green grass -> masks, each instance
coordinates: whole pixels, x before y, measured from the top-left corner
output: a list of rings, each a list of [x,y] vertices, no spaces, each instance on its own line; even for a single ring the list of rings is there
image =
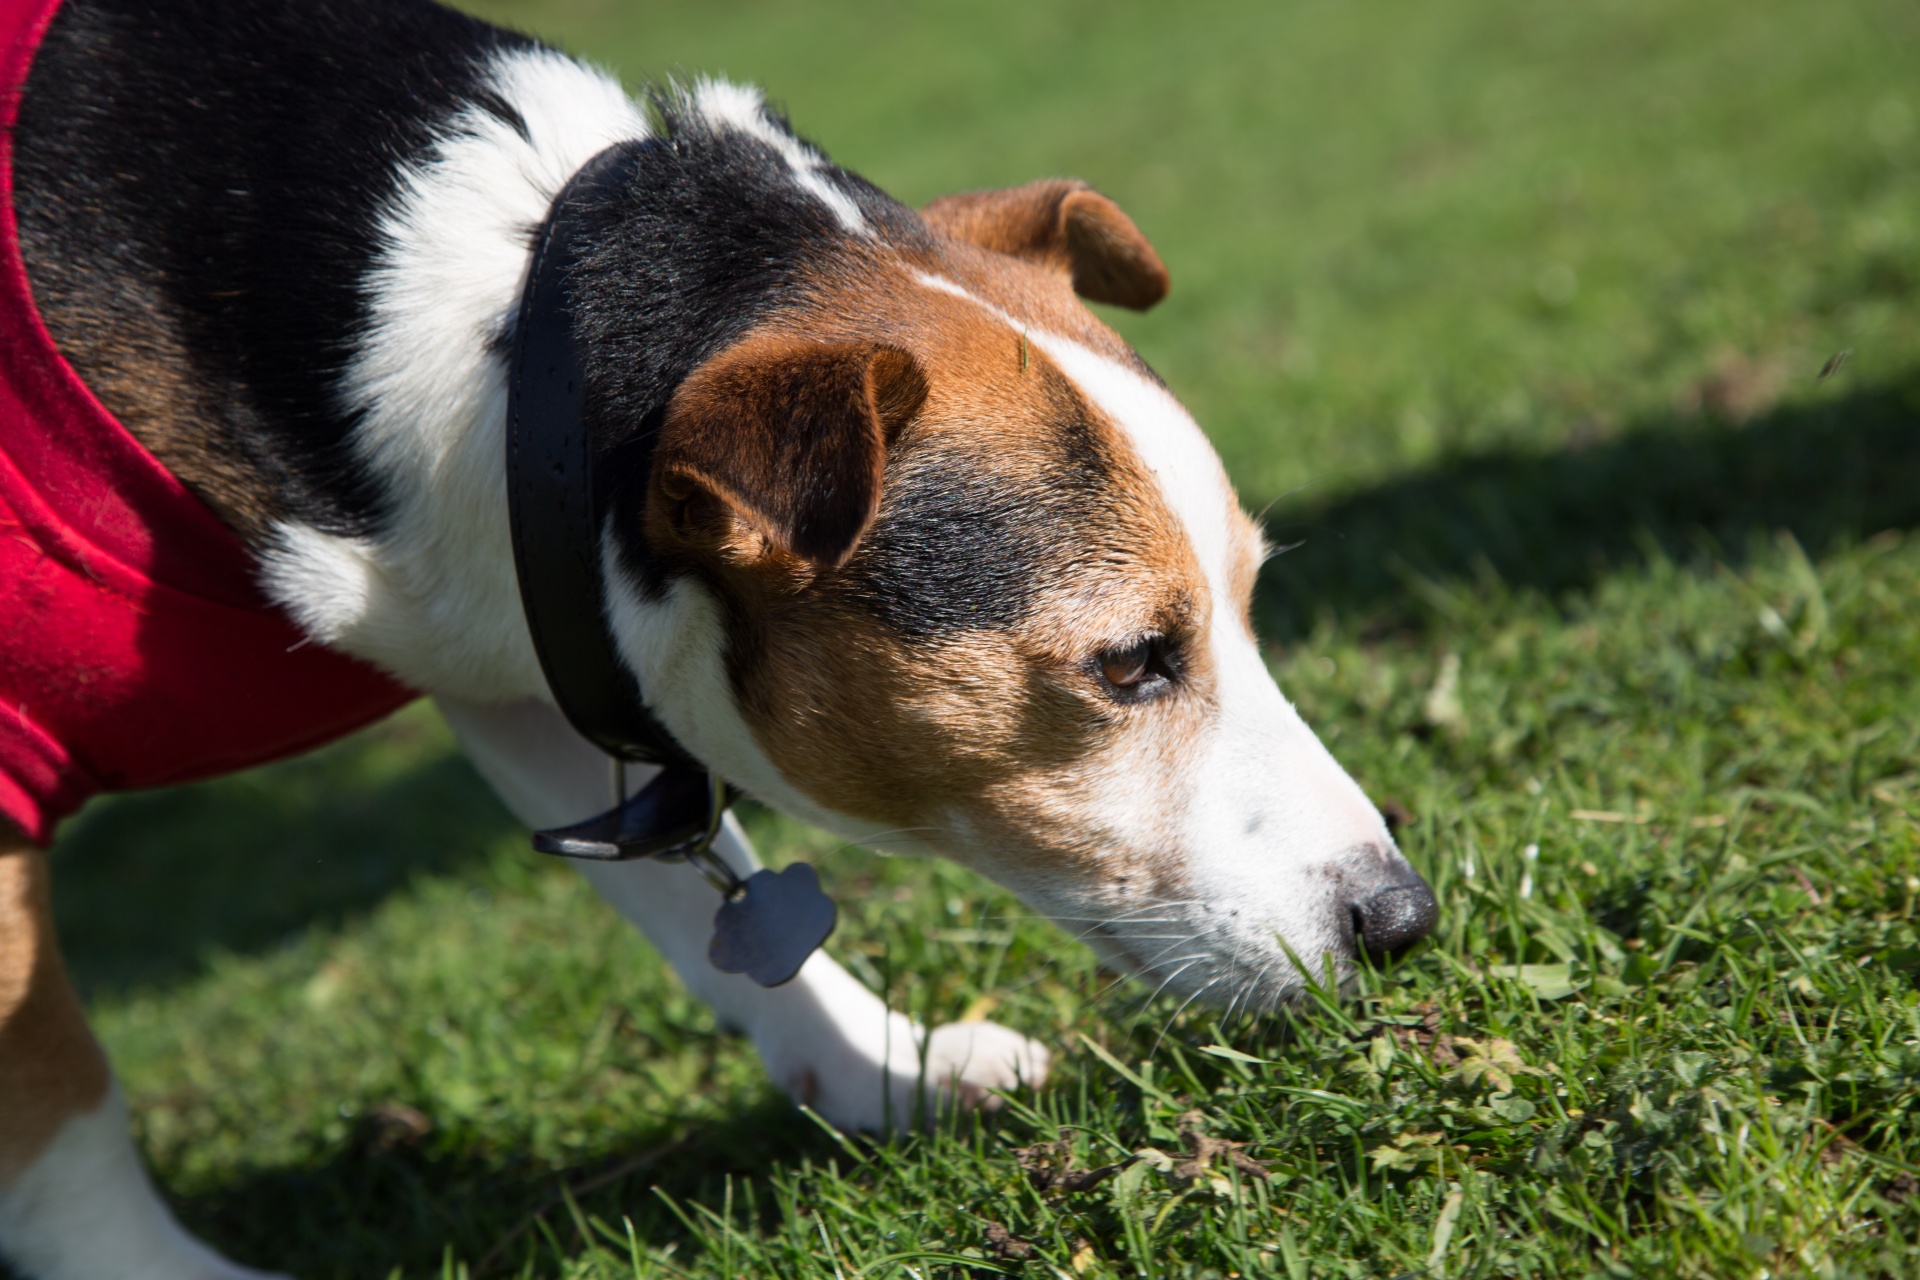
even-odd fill
[[[1083,950],[987,884],[949,867],[872,857],[763,812],[751,822],[772,856],[818,860],[844,911],[834,951],[898,1006],[939,1021],[979,1007],[1057,1047],[1055,1082],[998,1117],[883,1146],[841,1139],[788,1108],[643,945],[564,868],[542,864],[422,710],[309,759],[192,789],[96,804],[55,850],[60,923],[155,1164],[189,1222],[241,1258],[327,1276],[1075,1276],[1912,1276],[1920,1262],[1920,168],[1920,11],[1899,2],[1257,3],[888,6],[495,1],[481,6],[643,78],[704,68],[762,80],[836,156],[909,199],[1062,171],[1088,176],[1130,209],[1172,265],[1176,293],[1158,313],[1116,320],[1210,428],[1247,499],[1284,543],[1259,600],[1280,681],[1370,792],[1412,811],[1401,840],[1445,904],[1432,944],[1283,1024],[1228,1024],[1108,985]],[[1090,1190],[1043,1189],[1017,1153],[1061,1141],[1083,1169],[1159,1150]],[[1265,1180],[1221,1157],[1187,1179],[1183,1131],[1243,1142]]]

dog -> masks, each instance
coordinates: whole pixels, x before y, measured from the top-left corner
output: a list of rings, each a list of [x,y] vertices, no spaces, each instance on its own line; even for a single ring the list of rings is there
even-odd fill
[[[749,88],[703,79],[636,103],[607,76],[533,41],[419,0],[0,0],[0,217],[0,518],[8,524],[0,633],[0,1112],[0,1252],[33,1280],[255,1276],[184,1233],[153,1189],[128,1139],[124,1105],[63,970],[50,928],[47,846],[59,819],[98,790],[176,782],[287,755],[430,695],[479,771],[530,827],[573,824],[607,807],[607,755],[560,703],[533,636],[506,492],[513,353],[540,234],[578,173],[611,152],[631,165],[588,206],[567,280],[600,522],[575,549],[603,595],[571,621],[601,640],[675,750],[729,784],[855,842],[957,859],[1084,932],[1105,963],[1185,997],[1273,1010],[1298,995],[1307,969],[1400,949],[1432,928],[1435,904],[1368,800],[1282,696],[1259,654],[1249,610],[1264,547],[1205,437],[1157,376],[1080,299],[1144,309],[1167,292],[1167,270],[1131,219],[1083,182],[1050,180],[907,207],[827,159]],[[684,865],[642,860],[582,864],[591,881],[760,1054],[773,1082],[844,1128],[875,1129],[919,1102],[963,1106],[1046,1076],[1047,1048],[989,1022],[918,1028],[818,952],[784,985],[765,988],[708,963],[714,892]],[[758,866],[731,819],[711,846],[732,875]]]

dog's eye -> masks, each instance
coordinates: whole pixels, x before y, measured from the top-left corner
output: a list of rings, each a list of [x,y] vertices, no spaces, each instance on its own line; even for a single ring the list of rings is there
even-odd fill
[[[1126,646],[1102,652],[1096,659],[1098,672],[1110,695],[1124,701],[1136,701],[1159,692],[1168,686],[1172,671],[1166,655],[1164,638],[1151,636],[1142,638]]]
[[[1101,655],[1100,662],[1102,674],[1108,683],[1117,689],[1129,689],[1137,686],[1147,678],[1152,654],[1151,640],[1143,639],[1126,648],[1109,651]]]

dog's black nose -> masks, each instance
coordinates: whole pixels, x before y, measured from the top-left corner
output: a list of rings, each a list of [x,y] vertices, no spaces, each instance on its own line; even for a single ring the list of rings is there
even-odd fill
[[[1353,921],[1357,943],[1374,956],[1390,956],[1403,951],[1429,934],[1438,920],[1438,906],[1430,887],[1415,873],[1410,880],[1398,881],[1369,891],[1352,904]]]

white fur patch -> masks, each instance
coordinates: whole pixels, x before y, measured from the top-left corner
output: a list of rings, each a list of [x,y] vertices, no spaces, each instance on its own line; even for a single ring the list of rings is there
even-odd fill
[[[70,1119],[35,1163],[0,1192],[0,1252],[31,1280],[267,1280],[261,1273],[235,1266],[187,1233],[156,1194],[130,1141],[126,1108],[117,1085],[97,1110]]]
[[[648,694],[648,705],[692,756],[778,810],[856,842],[898,853],[927,853],[921,840],[826,809],[791,784],[761,748],[735,700],[724,662],[728,646],[718,606],[706,586],[690,576],[675,579],[657,601],[643,598],[607,538],[603,543],[603,573],[608,586],[609,621],[623,657]]]
[[[1148,979],[1182,995],[1267,1004],[1298,979],[1280,941],[1311,966],[1344,949],[1342,876],[1393,847],[1378,812],[1282,695],[1240,619],[1232,593],[1234,494],[1218,455],[1190,415],[1164,388],[1124,365],[1066,337],[1030,327],[946,277],[918,272],[922,286],[971,302],[1029,338],[1127,438],[1184,533],[1205,576],[1212,606],[1207,643],[1216,675],[1218,707],[1202,756],[1155,788],[1137,783],[1157,770],[1121,752],[1103,766],[1089,762],[1089,824],[1122,843],[1160,814],[1182,814],[1186,897],[1123,910],[1108,885],[1054,881],[1019,884],[1023,869],[1009,867],[1000,877],[1044,909],[1071,920],[1109,919],[1110,929],[1085,935],[1107,957],[1129,961]]]
[[[1067,338],[1031,327],[950,279],[933,273],[915,272],[915,279],[924,287],[966,300],[992,315],[1046,352],[1097,408],[1122,427],[1141,458],[1158,482],[1164,499],[1187,534],[1217,600],[1228,600],[1231,550],[1229,516],[1234,499],[1226,473],[1209,441],[1181,404],[1162,387],[1117,362]]]
[[[711,127],[741,132],[774,149],[786,162],[797,184],[827,206],[846,231],[863,236],[870,232],[853,201],[827,178],[827,159],[776,124],[766,114],[763,96],[757,88],[704,78],[695,84],[692,99],[696,110]]]
[[[1211,444],[1184,408],[1162,387],[1130,369],[1075,342],[1036,330],[1029,339],[1051,357],[1097,408],[1122,427],[1141,460],[1157,480],[1164,500],[1184,528],[1213,593],[1217,613],[1232,610],[1230,591],[1230,520],[1235,500],[1225,470]]]
[[[937,274],[920,271],[914,273],[916,281],[925,287],[965,300],[993,314],[1012,327],[1019,328],[1018,322],[1005,312],[975,295],[958,283]]]
[[[415,686],[479,699],[546,695],[522,615],[508,532],[503,452],[507,393],[505,365],[492,346],[516,307],[530,259],[529,229],[540,225],[554,197],[579,167],[608,145],[649,134],[647,118],[611,78],[549,50],[502,54],[490,69],[491,86],[526,121],[529,139],[478,106],[463,111],[429,161],[404,174],[381,228],[384,250],[372,278],[374,301],[370,334],[346,375],[345,398],[364,414],[354,444],[390,495],[390,525],[377,540],[336,537],[298,524],[284,525],[263,570],[266,587],[316,639],[374,662]]]
[[[1392,846],[1378,812],[1281,694],[1251,638],[1238,621],[1238,602],[1231,596],[1234,495],[1217,455],[1198,426],[1165,389],[1113,360],[1050,333],[1031,338],[1126,435],[1184,530],[1208,581],[1212,604],[1208,641],[1217,681],[1217,710],[1204,759],[1189,766],[1186,811],[1187,877],[1196,902],[1171,915],[1189,922],[1206,955],[1168,985],[1190,994],[1211,985],[1222,998],[1238,997],[1253,982],[1266,989],[1289,980],[1292,969],[1275,937],[1316,968],[1326,953],[1344,951],[1340,864]]]

